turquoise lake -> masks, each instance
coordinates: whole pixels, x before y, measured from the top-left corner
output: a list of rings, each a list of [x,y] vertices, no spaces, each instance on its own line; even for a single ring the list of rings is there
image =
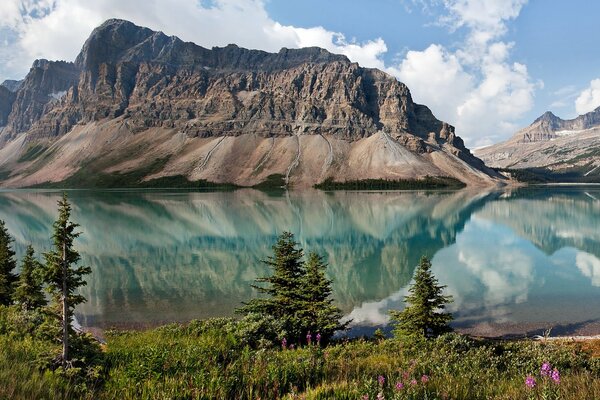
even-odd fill
[[[77,321],[85,327],[148,327],[167,322],[234,315],[234,309],[254,295],[250,285],[255,278],[270,273],[261,260],[267,257],[278,234],[285,230],[292,231],[305,251],[316,251],[327,259],[336,301],[359,332],[388,324],[388,309],[399,309],[421,254],[432,258],[433,271],[455,300],[450,309],[455,315],[454,326],[462,331],[487,335],[537,333],[551,327],[556,334],[600,334],[600,187],[560,187],[556,188],[531,188],[494,192],[469,191],[361,192],[295,192],[272,194],[251,190],[224,192],[124,191],[69,191],[74,221],[80,224],[83,234],[76,243],[84,264],[91,266],[93,271],[83,292],[89,301],[77,309]],[[0,216],[13,236],[19,257],[30,242],[38,253],[48,250],[60,192],[46,191],[1,191],[0,196]]]

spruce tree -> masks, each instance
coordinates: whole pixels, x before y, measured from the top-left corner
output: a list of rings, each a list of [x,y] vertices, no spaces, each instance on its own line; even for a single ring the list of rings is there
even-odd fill
[[[4,221],[0,220],[0,305],[11,305],[15,284],[18,278],[13,272],[16,266],[15,253],[11,246],[13,241],[13,239],[8,232]]]
[[[80,254],[73,248],[74,240],[81,235],[77,230],[79,226],[70,220],[72,210],[65,193],[62,198],[58,203],[59,211],[58,219],[53,223],[53,238],[54,250],[44,254],[46,263],[44,276],[49,290],[53,297],[54,305],[57,310],[57,318],[60,319],[62,348],[61,360],[63,368],[67,366],[69,359],[69,336],[74,334],[72,326],[74,308],[87,300],[76,290],[86,284],[83,277],[92,271],[88,266],[76,266],[80,260]]]
[[[305,274],[302,280],[302,286],[304,295],[304,299],[306,303],[301,312],[301,316],[304,330],[313,334],[320,334],[321,340],[326,343],[333,335],[335,331],[345,329],[349,322],[343,324],[339,323],[343,315],[340,309],[333,304],[331,282],[326,276],[325,273],[327,266],[318,254],[311,252],[305,264]]]
[[[33,310],[45,306],[47,302],[43,292],[42,277],[42,265],[34,256],[34,249],[30,244],[27,249],[21,265],[21,271],[14,294],[14,301],[19,304],[26,310]]]
[[[264,316],[272,316],[280,323],[285,335],[290,339],[295,340],[299,339],[307,332],[303,332],[299,313],[305,304],[301,284],[305,271],[302,259],[303,255],[303,249],[299,248],[292,233],[284,232],[279,237],[276,244],[272,248],[274,254],[263,261],[272,271],[272,276],[257,278],[253,286],[263,297],[252,299],[237,311],[243,314],[258,314]]]
[[[431,268],[431,262],[426,257],[422,257],[414,277],[414,281],[409,290],[409,295],[405,297],[406,307],[403,311],[394,310],[390,312],[392,320],[396,324],[394,332],[395,336],[412,335],[424,337],[434,337],[451,330],[448,324],[453,318],[451,314],[444,311],[447,304],[452,301],[452,296],[443,296],[443,291],[446,286],[438,285],[438,281],[433,275]]]

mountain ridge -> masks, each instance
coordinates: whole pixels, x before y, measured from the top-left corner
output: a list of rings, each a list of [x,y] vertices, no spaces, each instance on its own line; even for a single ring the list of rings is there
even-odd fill
[[[529,126],[520,130],[511,138],[504,142],[476,150],[475,154],[487,164],[493,167],[516,169],[525,169],[529,168],[542,169],[556,173],[587,177],[591,174],[596,175],[600,170],[600,106],[592,111],[572,119],[564,120],[548,111],[538,118]]]
[[[414,103],[407,86],[382,71],[361,67],[346,58],[319,48],[283,49],[276,53],[244,49],[231,45],[209,49],[121,20],[111,19],[93,30],[74,62],[37,60],[13,97],[0,91],[0,120],[7,113],[6,122],[0,133],[0,166],[7,185],[27,185],[61,181],[87,167],[90,173],[120,174],[162,163],[140,178],[145,180],[163,176],[183,176],[187,179],[253,185],[273,174],[280,174],[303,187],[329,178],[340,180],[373,178],[409,179],[427,176],[448,176],[472,183],[495,183],[499,177],[468,151],[452,126],[436,119],[428,107]]]

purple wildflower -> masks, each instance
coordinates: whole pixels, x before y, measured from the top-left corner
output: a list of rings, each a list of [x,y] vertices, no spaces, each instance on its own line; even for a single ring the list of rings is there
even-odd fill
[[[404,384],[401,382],[397,382],[395,385],[396,390],[400,391],[401,390],[404,388]]]
[[[541,367],[541,368],[540,372],[541,376],[549,376],[551,372],[552,368],[549,362],[544,362]]]
[[[412,379],[410,382],[411,385],[414,386],[418,384],[417,380],[416,379]]]
[[[423,383],[427,383],[429,380],[429,376],[427,375],[423,375],[421,378],[421,382]]]
[[[403,379],[407,379],[409,378],[409,374],[408,372],[404,372],[402,373]]]
[[[285,349],[287,348],[287,342],[286,338],[283,338],[281,343],[282,349],[286,350]]]
[[[553,383],[559,384],[560,382],[560,374],[557,368],[554,368],[554,369],[551,374],[551,379],[555,382]]]
[[[308,345],[310,345],[312,340],[312,336],[310,332],[308,332],[306,336],[307,341]]]
[[[381,375],[379,375],[378,378],[378,382],[380,386],[383,386],[385,382],[385,377]]]
[[[526,377],[525,384],[528,388],[533,388],[536,386],[536,382],[534,377],[530,375],[529,375]]]
[[[320,344],[321,338],[321,334],[319,333],[317,333],[316,338],[317,344]]]

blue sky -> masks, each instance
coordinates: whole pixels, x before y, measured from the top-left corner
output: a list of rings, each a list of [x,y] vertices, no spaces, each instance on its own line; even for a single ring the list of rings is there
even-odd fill
[[[260,0],[4,0],[0,12],[0,79],[23,78],[35,58],[73,60],[92,29],[107,18],[122,18],[209,47],[235,43],[245,47],[276,51],[281,47],[319,46],[344,55],[364,66],[382,69],[409,85],[415,101],[428,105],[437,117],[453,124],[469,146],[476,147],[504,140],[549,109],[564,118],[571,118],[600,106],[600,53],[595,46],[600,35],[597,17],[600,13],[600,2],[579,0],[563,1],[529,0]]]

